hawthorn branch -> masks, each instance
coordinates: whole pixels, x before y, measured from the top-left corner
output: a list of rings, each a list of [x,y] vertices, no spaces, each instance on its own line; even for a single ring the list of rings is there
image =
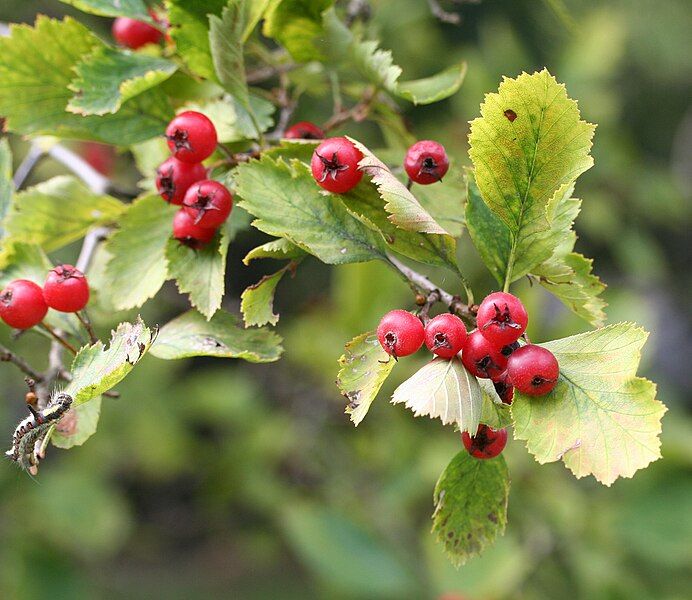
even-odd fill
[[[43,381],[43,375],[35,369],[22,357],[12,352],[7,348],[1,345],[0,346],[0,361],[4,362],[8,362],[15,365],[16,367],[30,378],[37,382]]]
[[[326,132],[327,132],[351,120],[358,122],[363,121],[368,115],[377,96],[377,91],[375,87],[371,87],[366,90],[361,100],[350,109],[343,109],[339,107],[327,121],[322,128]]]

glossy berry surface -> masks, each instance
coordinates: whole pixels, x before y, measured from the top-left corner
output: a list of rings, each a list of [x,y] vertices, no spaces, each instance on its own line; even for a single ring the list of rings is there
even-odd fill
[[[203,180],[192,185],[186,193],[183,202],[183,209],[193,220],[194,224],[204,228],[217,228],[229,217],[233,204],[232,194],[221,183],[211,180]]]
[[[159,166],[157,170],[156,185],[158,191],[161,196],[166,202],[177,205],[182,205],[186,192],[190,186],[197,182],[206,178],[206,168],[200,163],[186,163],[179,160],[174,157],[170,157]]]
[[[482,335],[479,330],[475,330],[468,335],[462,351],[462,361],[467,370],[477,377],[495,379],[499,378],[505,370],[507,363],[507,358],[502,354],[500,350]]]
[[[441,181],[444,176],[447,172],[449,167],[449,161],[444,147],[440,144],[434,141],[428,140],[423,140],[416,143],[409,148],[406,155],[404,165],[406,171],[410,179],[418,184],[427,185]]]
[[[470,436],[468,432],[462,432],[461,436],[463,444],[467,451],[474,457],[480,459],[488,459],[496,457],[502,452],[506,445],[507,441],[507,430],[504,428],[500,429],[496,429],[484,424],[480,424],[476,433],[474,436]]]
[[[424,340],[424,328],[419,318],[408,311],[402,310],[393,310],[384,315],[377,329],[377,335],[382,348],[389,354],[396,358],[406,356],[414,353],[421,348]]]
[[[311,162],[311,168],[313,176],[319,185],[326,190],[335,193],[346,193],[361,181],[363,174],[358,168],[358,163],[363,157],[362,153],[347,139],[343,137],[328,138],[318,146],[313,154]]]
[[[44,298],[42,288],[31,281],[21,279],[10,282],[0,294],[0,317],[9,326],[19,329],[28,329],[40,323],[46,315],[48,308]]]
[[[166,129],[166,136],[170,150],[178,160],[190,163],[199,163],[209,157],[214,151],[217,145],[217,132],[212,122],[204,114],[194,111],[186,111],[177,115],[169,124]]]
[[[515,351],[509,358],[507,370],[509,382],[520,392],[527,395],[538,396],[546,394],[554,388],[557,382],[559,374],[559,367],[557,359],[549,350],[533,344],[528,344]]]
[[[131,49],[137,49],[147,44],[155,44],[160,42],[163,36],[159,30],[144,22],[125,17],[120,17],[115,19],[112,26],[112,34],[117,43]]]
[[[302,121],[297,123],[296,123],[287,129],[284,135],[284,138],[289,139],[323,139],[325,135],[323,130],[313,123],[308,121]]]
[[[436,355],[442,358],[450,359],[460,352],[463,347],[467,337],[467,332],[464,324],[459,317],[450,313],[444,313],[437,316],[430,320],[425,327],[425,343],[428,349]]]
[[[194,219],[183,210],[179,210],[175,215],[173,221],[173,237],[182,244],[193,249],[200,249],[212,240],[217,230],[201,227],[194,223]]]
[[[496,292],[487,296],[480,305],[477,315],[477,323],[478,329],[490,342],[499,347],[511,344],[517,340],[525,331],[528,323],[528,315],[521,301],[514,295],[503,292]]]
[[[43,296],[48,306],[58,311],[71,313],[82,310],[88,304],[90,293],[89,286],[86,278],[83,273],[71,265],[65,264],[56,267],[49,272],[43,288]]]

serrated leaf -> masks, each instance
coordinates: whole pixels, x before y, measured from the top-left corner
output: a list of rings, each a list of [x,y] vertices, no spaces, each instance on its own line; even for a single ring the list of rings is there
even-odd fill
[[[243,5],[246,3],[242,0],[229,0],[220,17],[213,14],[209,16],[210,29],[209,34],[210,49],[214,66],[218,79],[223,86],[246,110],[250,110],[247,85],[245,77],[245,69],[242,40],[245,26]]]
[[[134,323],[121,323],[112,333],[108,348],[100,341],[90,346],[83,347],[75,357],[71,367],[72,380],[63,391],[73,397],[75,407],[101,395],[112,388],[128,375],[131,370],[148,351],[153,341],[153,333],[139,317]]]
[[[482,406],[482,394],[477,379],[467,371],[458,357],[449,360],[435,358],[397,388],[392,397],[392,404],[402,403],[417,416],[427,415],[432,418],[440,418],[443,424],[457,424],[461,431],[476,432],[480,421]]]
[[[172,320],[162,328],[151,353],[158,358],[172,360],[198,356],[207,356],[223,358],[239,358],[252,362],[272,362],[279,359],[283,350],[281,346],[281,337],[267,328],[255,328],[247,329],[240,327],[237,319],[228,313],[221,311],[217,312],[209,322],[200,314],[195,311],[189,311]]]
[[[314,255],[327,264],[341,264],[383,259],[382,242],[378,234],[351,215],[341,199],[336,195],[322,193],[313,178],[307,165],[294,159],[289,165],[282,160],[264,156],[261,160],[239,165],[234,172],[238,193],[242,198],[240,205],[257,218],[252,225],[268,234],[283,237]]]
[[[109,196],[94,193],[75,177],[69,176],[58,176],[37,185],[15,195],[13,203],[5,222],[5,237],[3,241],[3,250],[15,242],[29,240],[49,252],[58,249],[83,237],[91,227],[115,222],[127,207],[123,203]]]
[[[595,127],[581,120],[576,102],[567,97],[565,88],[545,70],[530,75],[524,73],[516,79],[504,79],[497,93],[487,95],[481,107],[481,116],[471,122],[470,143],[470,156],[474,165],[476,182],[486,204],[509,228],[511,244],[504,280],[509,283],[514,279],[513,269],[521,248],[532,247],[531,238],[550,227],[546,206],[563,186],[570,186],[580,174],[592,166],[593,160],[589,154]]]
[[[68,111],[83,115],[100,115],[117,112],[123,103],[166,80],[176,71],[177,67],[175,63],[163,58],[124,50],[118,50],[106,47],[97,47],[93,52],[85,57],[75,66],[76,77],[68,86],[75,94],[66,107]]]
[[[68,86],[74,77],[74,67],[81,59],[103,43],[83,25],[68,17],[61,22],[38,15],[35,28],[25,25],[11,25],[9,37],[0,37],[0,80],[4,81],[0,89],[0,113],[7,118],[7,126],[12,131],[27,135],[46,134],[60,137],[92,140],[119,145],[128,145],[159,135],[173,115],[167,96],[160,90],[151,89],[127,101],[115,115],[85,117],[67,112],[65,108],[73,95]]]
[[[512,408],[515,438],[527,441],[528,448],[540,464],[560,460],[579,478],[591,474],[600,482],[610,486],[618,477],[632,477],[635,472],[660,457],[660,443],[661,419],[666,410],[665,406],[655,398],[656,387],[652,382],[636,376],[641,350],[648,336],[644,330],[629,323],[621,323],[585,333],[542,344],[554,354],[560,366],[560,377],[555,389],[544,397],[529,397],[515,392]]]
[[[105,269],[109,284],[107,292],[114,307],[121,310],[137,307],[156,294],[167,278],[166,246],[172,235],[172,221],[176,208],[167,204],[157,195],[148,195],[136,200],[129,208],[120,221],[120,227],[106,243],[106,249],[112,256]]]
[[[273,115],[275,108],[272,103],[251,93],[249,97],[250,110],[254,119],[250,117],[250,112],[242,107],[236,100],[229,96],[222,99],[204,103],[187,103],[185,109],[196,110],[206,115],[213,123],[217,131],[219,141],[223,143],[230,143],[257,138],[257,131],[265,132],[274,124]]]
[[[390,215],[389,220],[402,229],[423,233],[438,234],[448,234],[430,215],[421,205],[415,197],[406,187],[390,170],[385,164],[381,161],[366,147],[356,140],[348,137],[363,154],[363,158],[359,163],[359,168],[371,177],[385,203],[385,209]]]
[[[337,385],[348,401],[345,412],[349,415],[354,425],[358,426],[365,417],[378,392],[394,366],[395,362],[382,348],[375,333],[368,332],[356,337],[346,344],[344,353],[339,360],[340,369],[338,374]]]
[[[510,405],[503,404],[495,389],[493,383],[487,379],[478,379],[479,384],[483,395],[483,401],[480,422],[495,428],[504,428],[512,424]]]
[[[463,168],[454,160],[450,158],[450,169],[442,181],[432,185],[420,186],[414,186],[415,196],[423,207],[441,227],[453,237],[458,238],[462,236],[465,226],[464,208],[466,201],[466,182],[463,176]]]
[[[57,428],[53,430],[51,437],[51,441],[53,445],[62,449],[68,449],[77,446],[83,445],[97,430],[100,415],[102,398],[99,396],[84,404],[82,404],[70,410],[75,411],[76,425],[76,430],[70,436],[60,432]]]
[[[146,3],[142,0],[61,0],[61,2],[71,5],[80,10],[87,13],[107,17],[116,17],[123,16],[138,20],[150,22],[153,21],[148,11]]]
[[[291,262],[283,268],[272,274],[264,276],[257,283],[252,285],[245,289],[241,295],[241,312],[243,316],[245,327],[260,326],[267,324],[276,325],[279,319],[279,315],[273,312],[273,308],[274,296],[276,288],[286,272],[295,267],[295,262]]]
[[[463,62],[452,66],[432,76],[421,79],[398,83],[396,90],[396,95],[411,102],[416,105],[421,105],[430,104],[448,98],[457,92],[463,83],[467,69],[467,64]]]
[[[278,238],[255,248],[248,253],[243,260],[244,265],[248,265],[253,260],[263,258],[267,258],[279,260],[303,258],[307,253],[284,238]]]
[[[434,496],[435,507],[432,531],[443,545],[451,561],[458,566],[463,564],[470,558],[481,554],[485,547],[494,542],[497,536],[503,534],[507,520],[507,507],[510,482],[506,463],[501,455],[492,459],[476,459],[463,449],[452,460],[443,472],[435,487]]]

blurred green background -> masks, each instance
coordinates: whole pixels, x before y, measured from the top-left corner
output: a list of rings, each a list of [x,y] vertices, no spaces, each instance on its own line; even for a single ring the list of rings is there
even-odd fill
[[[576,192],[585,201],[577,226],[580,251],[596,259],[595,270],[608,284],[609,321],[636,320],[652,332],[640,372],[659,383],[659,396],[670,408],[664,419],[663,460],[607,489],[590,478],[577,482],[561,464],[538,466],[519,442],[509,443],[506,453],[512,478],[507,534],[482,557],[455,571],[429,533],[433,483],[461,444],[454,431],[386,403],[387,394],[425,359],[400,363],[363,424],[356,431],[343,414],[344,402],[334,385],[336,362],[347,339],[375,326],[382,312],[411,303],[410,292],[381,265],[328,268],[313,260],[301,266],[294,280],[283,282],[276,298],[287,352],[280,363],[260,366],[212,359],[168,363],[148,357],[120,387],[122,399],[104,401],[99,432],[81,448],[65,452],[53,448],[36,481],[5,463],[0,470],[0,598],[444,598],[451,599],[551,598],[684,599],[692,588],[692,444],[690,410],[692,335],[689,318],[690,266],[690,180],[692,176],[692,13],[688,0],[571,1],[493,0],[458,5],[441,2],[463,16],[459,27],[432,19],[425,0],[373,0],[370,34],[380,38],[411,77],[429,74],[461,57],[469,62],[468,76],[459,94],[439,105],[409,110],[408,119],[417,137],[437,137],[461,163],[466,159],[467,122],[476,116],[484,93],[495,90],[502,76],[548,67],[579,102],[583,117],[598,124],[594,149],[596,166],[580,179]],[[529,332],[533,340],[548,340],[588,329],[541,290],[517,286],[533,317]],[[234,242],[229,259],[227,307],[237,311],[239,293],[274,265],[241,266],[240,258],[264,237],[249,231]],[[23,380],[9,365],[0,366],[0,432],[7,441],[22,410]],[[33,21],[36,14],[78,14],[59,2],[2,1],[0,21]],[[143,313],[148,323],[163,323],[185,305],[171,285]],[[462,263],[480,296],[494,287],[467,240],[461,246]],[[298,116],[321,122],[332,112],[328,96],[307,96]],[[128,156],[116,156],[113,167],[120,181],[131,185],[138,179]],[[27,335],[16,344],[22,354],[43,356],[45,341]],[[45,161],[32,177],[35,182],[61,172],[60,166]],[[347,130],[373,145],[381,141],[368,125]],[[103,333],[125,315],[94,315]],[[79,15],[107,37],[109,21]],[[26,151],[26,143],[12,139],[17,163]],[[74,247],[58,258],[73,259]]]

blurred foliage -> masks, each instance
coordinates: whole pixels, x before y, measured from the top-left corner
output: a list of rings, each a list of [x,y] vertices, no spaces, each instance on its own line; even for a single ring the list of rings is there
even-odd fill
[[[509,530],[490,551],[456,571],[429,534],[434,481],[460,445],[455,432],[386,403],[385,398],[416,366],[416,360],[398,366],[363,424],[353,429],[333,381],[344,342],[376,324],[383,311],[410,304],[410,291],[378,264],[328,268],[310,259],[278,287],[276,309],[283,314],[279,329],[286,338],[286,359],[270,366],[197,359],[188,364],[146,358],[136,374],[119,386],[123,398],[104,401],[99,435],[68,454],[53,449],[37,481],[4,464],[0,478],[0,598],[431,598],[454,592],[457,598],[572,598],[683,599],[692,587],[692,423],[689,414],[691,336],[687,295],[690,290],[689,245],[692,162],[692,56],[688,50],[692,16],[686,0],[545,1],[509,0],[444,6],[463,15],[460,27],[437,22],[423,0],[376,0],[367,29],[382,40],[410,77],[422,76],[456,60],[468,61],[467,79],[458,95],[436,107],[410,109],[409,119],[417,138],[436,137],[457,157],[465,157],[468,121],[476,116],[484,93],[496,88],[501,76],[547,67],[578,97],[583,117],[598,124],[594,150],[596,166],[581,179],[576,194],[584,200],[577,249],[596,259],[596,271],[608,283],[609,321],[636,320],[653,333],[642,373],[660,382],[658,395],[671,409],[664,419],[663,460],[607,489],[589,479],[576,481],[561,464],[537,466],[519,442],[510,443],[506,454],[512,476]],[[520,292],[534,318],[528,330],[532,339],[546,340],[584,330],[586,326],[545,293],[521,283]],[[240,264],[245,252],[266,239],[257,232],[247,232],[234,241],[229,257],[228,284],[235,296],[265,273]],[[7,439],[22,409],[22,379],[8,365],[0,368],[2,439]],[[0,5],[0,21],[33,21],[36,12],[77,14],[58,2],[7,0]],[[306,96],[297,117],[321,122],[332,112],[327,90]],[[144,307],[146,322],[165,322],[184,302],[171,286],[157,305]],[[130,156],[116,156],[112,161],[119,184],[130,187],[136,180]],[[492,290],[494,281],[474,257],[466,268],[479,292]],[[29,335],[16,342],[21,353],[41,357],[45,341]],[[377,145],[369,125],[352,125],[346,131]],[[56,165],[45,161],[33,176],[33,182],[61,172]],[[97,33],[108,36],[109,20],[81,16]],[[123,314],[95,314],[103,332]],[[14,138],[15,157],[22,157],[27,144]],[[459,248],[460,256],[474,255],[467,239]],[[61,258],[73,260],[76,247]]]

